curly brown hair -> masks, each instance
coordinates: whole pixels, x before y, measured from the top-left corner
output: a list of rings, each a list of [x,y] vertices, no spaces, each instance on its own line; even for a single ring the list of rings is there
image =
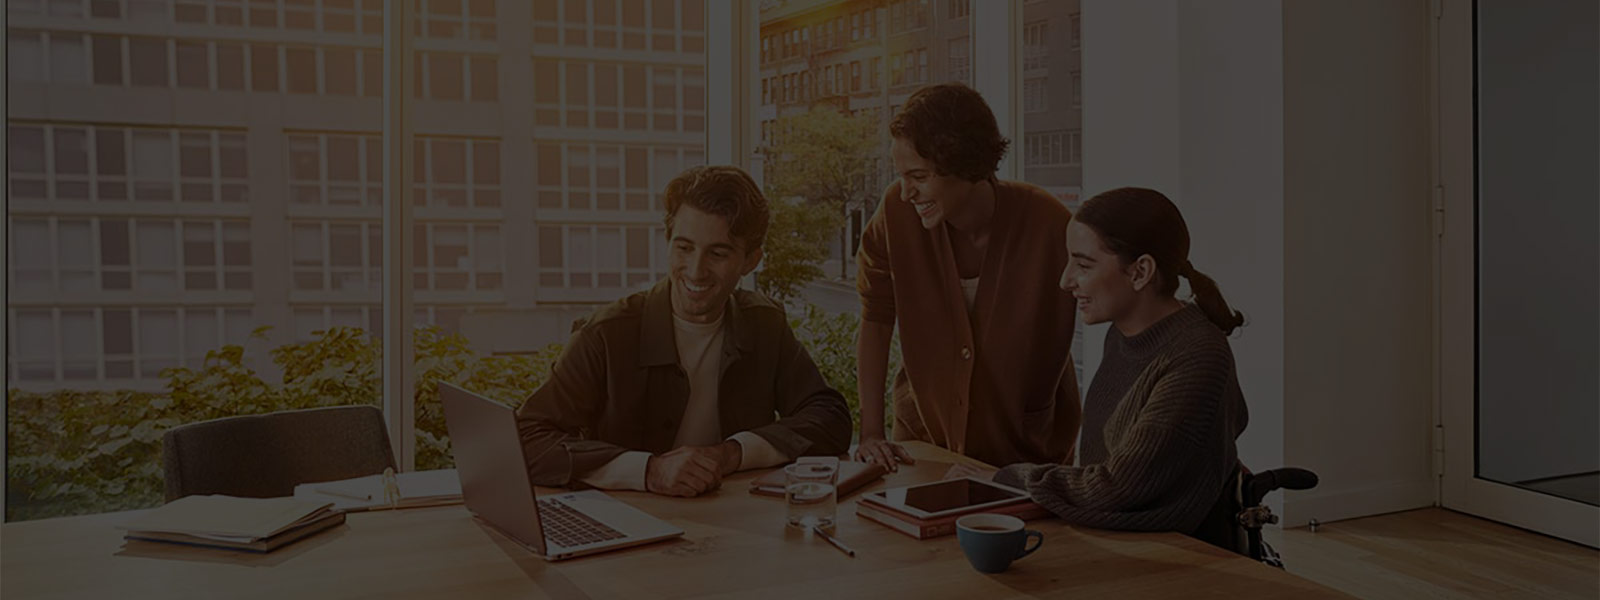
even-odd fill
[[[678,210],[686,204],[704,212],[724,218],[729,224],[730,235],[742,244],[746,253],[762,247],[769,227],[770,215],[767,201],[754,181],[742,170],[734,166],[716,165],[693,167],[684,171],[668,183],[664,192],[666,234],[670,237]]]
[[[922,88],[914,92],[888,126],[892,136],[909,141],[919,155],[933,163],[938,175],[951,175],[970,181],[978,181],[992,178],[1011,142],[1000,134],[994,114],[978,92],[960,83],[943,83]]]

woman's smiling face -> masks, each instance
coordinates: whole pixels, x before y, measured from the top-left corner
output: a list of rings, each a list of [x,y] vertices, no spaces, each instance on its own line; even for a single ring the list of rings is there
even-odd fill
[[[1107,248],[1098,234],[1090,227],[1074,220],[1067,227],[1066,244],[1069,255],[1069,262],[1061,277],[1060,289],[1074,295],[1085,325],[1113,321],[1126,312],[1135,304],[1136,290],[1121,258]]]
[[[893,140],[891,155],[895,172],[899,174],[900,199],[911,205],[918,215],[924,228],[931,230],[963,212],[968,207],[974,183],[955,176],[938,174],[937,166],[917,152],[912,142],[904,138],[897,137]]]

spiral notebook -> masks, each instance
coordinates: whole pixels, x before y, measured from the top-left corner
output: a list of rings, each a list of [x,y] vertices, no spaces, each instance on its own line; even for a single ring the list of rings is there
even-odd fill
[[[302,484],[295,487],[294,497],[331,502],[334,509],[347,512],[392,508],[413,508],[463,503],[463,499],[459,477],[455,468],[401,473],[392,475],[380,474],[338,481]],[[385,492],[388,486],[393,486],[393,502]]]

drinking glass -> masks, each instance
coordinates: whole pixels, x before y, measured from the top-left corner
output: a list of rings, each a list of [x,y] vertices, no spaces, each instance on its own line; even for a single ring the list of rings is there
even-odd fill
[[[837,502],[836,489],[837,463],[799,462],[785,467],[786,480],[785,495],[787,506],[787,521],[789,526],[807,529],[811,527],[830,528],[835,521]]]

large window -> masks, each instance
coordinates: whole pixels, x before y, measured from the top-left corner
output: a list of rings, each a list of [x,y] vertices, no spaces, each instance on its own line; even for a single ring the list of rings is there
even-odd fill
[[[703,0],[407,0],[406,4],[375,0],[8,1],[7,113],[8,441],[8,520],[127,508],[160,502],[159,431],[174,424],[211,416],[224,397],[260,399],[227,405],[224,415],[343,403],[382,404],[383,376],[415,381],[416,418],[392,433],[416,439],[413,460],[420,469],[449,465],[448,445],[432,382],[450,379],[514,404],[538,384],[577,314],[653,284],[667,272],[661,193],[671,177],[714,156],[730,156],[772,191],[774,205],[830,211],[823,234],[809,238],[825,279],[853,278],[855,243],[891,176],[886,125],[911,92],[928,83],[973,80],[986,39],[975,30],[979,3],[918,1],[751,4],[746,24],[707,14]],[[1030,113],[1013,151],[1033,156],[1021,178],[1059,192],[1078,185],[1078,118],[1075,50],[1046,53],[1047,66],[1026,76],[1048,87],[1049,108]],[[860,148],[838,203],[772,184],[805,160],[806,114],[838,114]],[[383,119],[389,59],[383,53],[385,11],[414,10],[412,66],[399,91],[412,106],[407,160],[384,163],[401,130]],[[751,89],[747,139],[708,139],[715,101],[740,95],[707,87],[727,80]],[[708,35],[740,39],[749,32],[750,73],[716,73],[707,59]],[[394,372],[385,352],[395,325],[413,333],[415,362]],[[1070,2],[1027,4],[1028,22],[1059,20],[1048,31],[1069,31]],[[401,293],[410,290],[413,312],[387,315],[382,307]],[[842,364],[823,367],[838,388],[854,388]],[[413,196],[406,221],[393,208],[404,192]],[[399,247],[384,246],[386,229],[406,239]],[[110,460],[88,459],[99,448],[117,448]],[[824,311],[854,314],[854,301]]]
[[[14,102],[7,106],[8,275],[8,520],[148,506],[162,500],[159,441],[164,428],[198,419],[322,405],[380,402],[382,247],[382,1],[306,2],[292,0],[62,1],[8,3],[8,83],[13,98],[59,98],[71,102]],[[479,87],[463,84],[464,99],[477,99]]]
[[[378,207],[382,202],[382,140],[380,134],[321,133],[286,131],[289,203],[305,205],[337,205]],[[377,212],[366,213],[376,217]]]
[[[925,85],[958,80],[972,86],[977,69],[975,48],[982,43],[975,29],[982,3],[961,1],[895,0],[884,2],[843,0],[827,2],[753,3],[748,26],[754,27],[759,61],[744,76],[752,106],[748,107],[752,159],[744,163],[767,193],[775,223],[785,224],[770,234],[783,241],[776,249],[770,244],[754,285],[789,306],[799,339],[810,348],[826,380],[842,392],[852,407],[857,406],[853,340],[860,305],[853,293],[855,270],[855,253],[863,229],[893,177],[889,152],[888,124],[910,95]],[[843,165],[836,170],[817,167],[825,164]]]
[[[947,46],[948,68],[948,79],[952,81],[959,81],[971,85],[971,36],[962,36],[949,41]]]
[[[667,132],[700,133],[705,132],[705,76],[703,66],[648,62],[606,62],[576,59],[536,58],[534,62],[534,123],[541,127],[564,127],[582,130],[618,130],[640,132]]]
[[[1024,70],[1031,71],[1043,69],[1048,69],[1049,55],[1048,37],[1049,25],[1047,20],[1040,19],[1027,22],[1023,29],[1024,49]]]
[[[248,199],[249,180],[248,155],[243,131],[194,128],[160,128],[81,124],[51,124],[12,119],[8,127],[8,182],[11,199],[68,202],[122,203],[126,202],[245,203]]]
[[[193,304],[158,306],[109,306],[88,308],[12,309],[8,317],[15,328],[9,355],[13,383],[84,389],[99,389],[136,384],[142,378],[159,377],[162,370],[180,366],[198,368],[204,363],[206,353],[229,343],[240,343],[247,339],[255,320],[249,308],[208,306]]]
[[[1060,167],[1081,165],[1081,133],[1077,130],[1053,130],[1055,131],[1030,132],[1025,135],[1023,144],[1024,164],[1028,167]]]
[[[342,221],[290,221],[290,236],[287,241],[291,254],[291,284],[293,290],[312,292],[343,292],[367,300],[375,299],[380,290],[382,258],[381,247],[381,225],[376,222]]]
[[[11,82],[45,82],[55,84],[92,84],[105,86],[213,91],[280,92],[336,96],[380,96],[382,91],[381,49],[346,46],[312,46],[299,43],[246,43],[232,40],[174,37],[132,36],[55,30],[41,31],[12,29],[7,47]]]
[[[665,274],[660,192],[683,168],[706,163],[707,129],[706,17],[703,0],[557,0],[536,2],[423,0],[419,64],[426,77],[416,83],[423,99],[412,125],[417,137],[411,173],[415,209],[410,248],[419,353],[444,351],[449,345],[429,346],[436,335],[461,335],[484,372],[512,372],[500,379],[474,379],[470,372],[419,372],[419,389],[431,378],[452,379],[497,399],[519,403],[538,383],[553,357],[550,348],[567,342],[575,309],[591,309],[647,287]],[[445,427],[434,398],[419,394],[417,466],[446,466]]]

